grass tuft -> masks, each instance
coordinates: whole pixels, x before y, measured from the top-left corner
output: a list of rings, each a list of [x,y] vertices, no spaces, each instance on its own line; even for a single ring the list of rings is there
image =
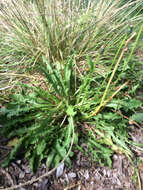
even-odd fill
[[[115,0],[101,1],[103,0],[94,1],[90,0],[86,1],[72,1],[52,0],[30,1],[8,0],[1,0],[0,19],[0,72],[0,76],[2,79],[2,84],[4,87],[5,82],[11,79],[15,80],[16,77],[13,77],[12,73],[18,74],[23,72],[28,69],[37,68],[36,70],[39,70],[39,65],[42,61],[42,54],[51,62],[55,63],[58,61],[64,61],[68,60],[69,56],[74,53],[77,60],[80,61],[84,60],[87,54],[92,58],[96,58],[98,51],[102,51],[103,48],[107,55],[113,55],[118,48],[118,44],[122,38],[130,28],[131,23],[133,23],[135,28],[142,20],[142,15],[135,15],[131,17],[132,13],[141,5],[142,1],[132,2],[130,1],[124,5],[121,5],[119,0]],[[3,75],[7,72],[7,76]]]

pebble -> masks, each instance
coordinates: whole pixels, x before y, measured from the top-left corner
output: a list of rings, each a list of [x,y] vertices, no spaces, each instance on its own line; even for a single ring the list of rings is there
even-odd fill
[[[25,173],[28,174],[31,172],[30,168],[28,167],[25,168]]]
[[[71,179],[76,177],[76,173],[72,172],[71,172],[69,173],[68,174],[68,178]]]
[[[69,183],[69,179],[67,174],[65,174],[65,179],[67,183],[68,185]]]
[[[41,190],[46,190],[48,185],[48,179],[43,179],[45,180],[41,180],[43,181],[38,185],[38,189]]]
[[[17,164],[21,164],[21,160],[17,160],[16,162]]]
[[[19,177],[20,179],[24,178],[25,174],[24,172],[20,172]]]
[[[88,170],[86,170],[84,176],[87,181],[89,178],[89,174]]]
[[[56,176],[57,180],[63,173],[64,169],[64,163],[61,163],[57,169],[56,172]]]

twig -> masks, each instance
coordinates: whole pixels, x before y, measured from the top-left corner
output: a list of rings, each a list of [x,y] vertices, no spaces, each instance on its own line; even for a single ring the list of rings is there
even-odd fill
[[[106,103],[108,103],[108,100],[105,101],[105,98],[109,89],[111,83],[117,69],[122,59],[122,58],[126,51],[127,51],[129,42],[132,40],[137,33],[135,31],[130,37],[130,38],[126,40],[125,45],[120,55],[114,68],[108,82],[105,90],[101,100],[100,104],[97,108],[90,116],[91,117],[95,116],[100,110],[104,105],[105,107]],[[118,90],[111,96],[110,100],[115,96],[117,91],[120,91]],[[121,85],[124,86],[124,85],[125,84]]]
[[[13,147],[5,146],[0,146],[0,149],[11,150],[12,148]]]
[[[138,180],[139,190],[142,190],[142,185],[141,181],[140,174],[138,169],[136,169],[137,178]]]
[[[68,187],[64,188],[64,190],[68,190],[72,188],[77,186],[81,186],[81,182],[77,182],[79,183],[71,185]]]
[[[123,87],[127,85],[129,81],[126,82],[115,91],[110,97],[97,107],[96,111],[91,114],[91,117],[97,114],[97,112],[98,114],[100,110],[101,111],[107,103],[109,103],[118,92],[123,88],[125,88]]]
[[[10,88],[12,86],[5,86],[7,87],[0,88],[0,91]]]
[[[124,115],[119,111],[116,111],[112,109],[113,112],[117,113],[117,114],[122,116],[124,118],[128,120],[130,121],[128,122],[135,124],[135,125],[143,130],[141,126],[136,122],[132,120],[128,117]]]

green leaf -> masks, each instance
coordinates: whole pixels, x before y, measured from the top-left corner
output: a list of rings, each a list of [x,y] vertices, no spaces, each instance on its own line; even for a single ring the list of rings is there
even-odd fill
[[[78,143],[78,138],[79,140],[78,133],[74,132],[74,144],[77,145]]]
[[[35,154],[31,154],[33,155],[29,158],[29,162],[30,168],[34,173],[35,167],[34,166]]]
[[[88,55],[86,56],[87,60],[87,64],[88,62],[90,72],[93,73],[94,71],[94,61],[93,63],[91,59]]]
[[[123,118],[122,117],[116,113],[109,112],[104,114],[103,115],[104,119],[109,120],[113,120],[111,121],[115,120]]]
[[[37,155],[43,154],[42,153],[46,147],[46,143],[44,139],[39,143],[38,142],[37,151]]]
[[[125,102],[123,102],[123,105],[127,107],[127,108],[131,110],[136,108],[140,108],[142,106],[142,102],[140,100],[136,100],[134,97],[133,99],[131,99]]]
[[[29,150],[25,153],[25,157],[28,158],[31,156],[31,150]]]
[[[106,161],[107,161],[107,165],[111,168],[112,168],[112,161],[110,157],[112,155],[109,156],[105,155]]]
[[[37,167],[38,169],[41,164],[41,160],[45,157],[44,156],[43,154],[39,155],[37,155],[35,151],[34,151],[30,158],[29,159],[29,164],[31,169],[33,173],[37,170]]]
[[[9,111],[4,107],[3,106],[0,110],[0,113],[3,115],[7,113]]]
[[[57,87],[57,82],[53,73],[52,69],[50,65],[44,56],[41,58],[43,58],[43,62],[46,63],[47,68],[45,70],[45,67],[41,66],[41,69],[42,71],[45,75],[48,81],[52,86],[57,93],[61,96],[61,92],[60,91]],[[47,72],[49,71],[52,73]]]
[[[121,103],[122,103],[122,101],[114,99],[105,106],[107,107],[117,109],[121,109],[123,107]]]
[[[53,164],[54,162],[54,167],[55,167],[59,164],[61,160],[61,156],[58,154],[57,154],[54,159],[54,160]]]
[[[55,153],[55,151],[53,149],[51,153],[50,151],[50,155],[49,153],[46,161],[46,166],[49,168],[51,165],[54,159]]]
[[[68,105],[68,108],[66,112],[68,115],[74,117],[76,114],[75,110],[74,112],[74,108],[71,104],[69,107]]]
[[[47,70],[46,72],[45,68],[41,67],[42,70],[45,74],[47,78],[52,85],[55,90],[57,91],[60,96],[67,96],[64,84],[64,80],[63,82],[60,72],[57,72],[53,66],[48,62],[44,56],[41,58],[43,58],[43,62],[45,62],[47,66]]]
[[[65,148],[59,144],[58,140],[56,143],[56,149],[59,154],[61,157],[62,158],[64,158],[66,156],[67,152]]]
[[[69,148],[71,141],[72,127],[72,123],[71,118],[68,118],[69,124],[66,128],[65,137],[64,136],[65,141],[63,142],[63,146],[67,148]]]
[[[131,116],[131,120],[135,121],[140,123],[143,122],[143,113],[137,113]]]

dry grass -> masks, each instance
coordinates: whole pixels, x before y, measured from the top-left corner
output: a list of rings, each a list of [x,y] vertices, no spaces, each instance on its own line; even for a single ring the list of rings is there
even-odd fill
[[[37,0],[33,3],[29,1],[9,0],[1,0],[0,19],[0,37],[1,35],[0,44],[1,47],[0,52],[0,65],[1,77],[3,73],[7,73],[8,76],[12,69],[16,72],[25,72],[25,68],[29,67],[30,69],[40,64],[42,55],[46,56],[49,61],[52,62],[60,61],[65,62],[71,54],[75,54],[75,57],[80,60],[84,60],[87,54],[93,58],[96,58],[98,52],[104,45],[106,54],[111,55],[116,49],[117,44],[125,33],[126,29],[129,28],[129,23],[138,21],[137,24],[142,20],[141,16],[135,16],[132,18],[129,17],[132,12],[142,3],[140,0],[136,1],[139,3],[130,2],[125,5],[120,7],[120,0],[112,0],[104,1],[100,0],[94,1],[89,0],[85,6],[84,0],[82,1],[43,0],[39,1]]]

